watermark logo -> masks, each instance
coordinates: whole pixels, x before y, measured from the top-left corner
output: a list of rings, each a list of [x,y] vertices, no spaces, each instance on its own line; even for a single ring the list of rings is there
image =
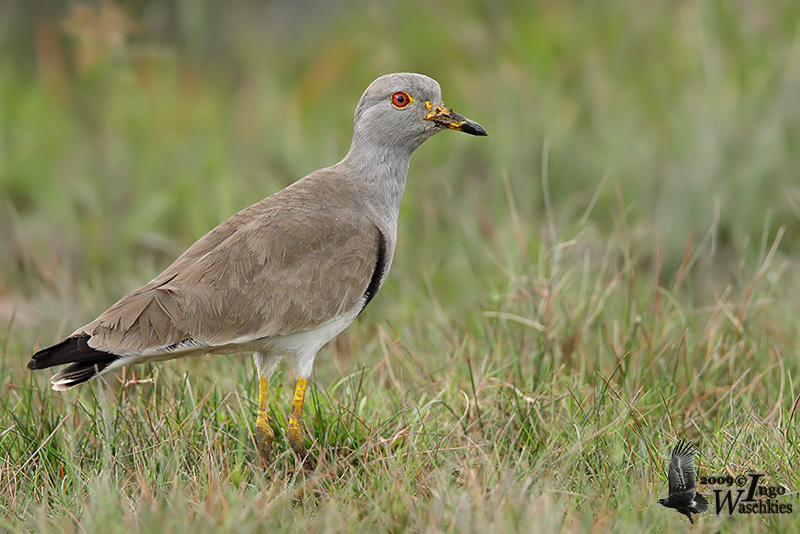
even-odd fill
[[[694,465],[694,456],[698,451],[694,444],[681,440],[673,450],[668,471],[668,497],[659,499],[658,503],[668,508],[673,508],[679,513],[687,516],[690,522],[695,523],[692,515],[707,512],[709,508],[709,503],[706,497],[696,491],[696,477]]]
[[[731,476],[700,477],[700,483],[704,485],[715,485],[727,487],[712,489],[714,496],[714,508],[717,515],[725,513],[729,515],[737,514],[789,514],[793,512],[792,502],[781,502],[781,498],[786,494],[787,490],[783,485],[770,485],[766,483],[766,474],[752,472],[735,477]]]
[[[793,514],[793,504],[782,499],[789,490],[784,486],[769,483],[766,473],[750,472],[735,477],[731,475],[705,476],[696,477],[694,457],[699,451],[694,444],[682,440],[673,448],[668,473],[668,497],[657,500],[659,504],[686,516],[694,524],[693,514],[702,514],[712,509],[716,515],[785,514]],[[706,496],[697,491],[697,485],[708,486],[713,495],[713,507]]]

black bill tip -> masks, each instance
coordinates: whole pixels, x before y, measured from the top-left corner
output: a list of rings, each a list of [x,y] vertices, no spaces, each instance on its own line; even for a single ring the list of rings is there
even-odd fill
[[[463,132],[473,135],[480,136],[487,136],[488,134],[484,128],[476,122],[471,120],[466,120],[458,129]]]
[[[434,105],[430,102],[425,102],[429,112],[423,119],[432,121],[446,128],[461,131],[472,135],[483,136],[488,136],[487,132],[480,124],[457,113],[441,104]]]

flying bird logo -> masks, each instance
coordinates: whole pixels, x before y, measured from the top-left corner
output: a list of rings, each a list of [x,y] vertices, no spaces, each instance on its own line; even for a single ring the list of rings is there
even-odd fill
[[[694,444],[681,440],[673,450],[668,472],[669,492],[667,498],[658,499],[658,503],[665,507],[674,509],[681,514],[686,515],[693,525],[692,513],[698,514],[707,512],[709,508],[708,500],[702,495],[696,492],[696,478],[694,464],[694,455],[699,452]]]

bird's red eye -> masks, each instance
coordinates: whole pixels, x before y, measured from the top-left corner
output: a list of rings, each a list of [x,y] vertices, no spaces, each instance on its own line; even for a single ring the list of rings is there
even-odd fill
[[[407,106],[412,100],[406,92],[399,91],[392,94],[391,100],[393,105],[398,108],[403,108]]]

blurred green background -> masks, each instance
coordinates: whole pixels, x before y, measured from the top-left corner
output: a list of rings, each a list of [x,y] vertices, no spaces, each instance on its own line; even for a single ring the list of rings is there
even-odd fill
[[[388,291],[422,288],[432,282],[444,305],[460,306],[476,296],[463,287],[477,287],[509,250],[523,246],[522,261],[538,247],[579,235],[599,252],[621,225],[632,246],[631,260],[651,269],[661,248],[665,277],[675,274],[693,231],[695,246],[704,235],[716,258],[714,277],[730,278],[737,262],[760,249],[785,225],[782,251],[793,251],[798,239],[800,144],[800,4],[796,2],[608,2],[518,1],[288,2],[185,2],[5,2],[0,7],[0,297],[17,301],[44,292],[70,294],[74,283],[85,280],[118,296],[160,271],[189,244],[226,217],[317,168],[337,162],[349,147],[354,107],[363,89],[377,76],[391,71],[418,71],[439,80],[446,104],[483,124],[491,136],[479,140],[446,132],[425,145],[414,157],[400,224],[400,245]],[[408,315],[418,303],[406,300]]]

